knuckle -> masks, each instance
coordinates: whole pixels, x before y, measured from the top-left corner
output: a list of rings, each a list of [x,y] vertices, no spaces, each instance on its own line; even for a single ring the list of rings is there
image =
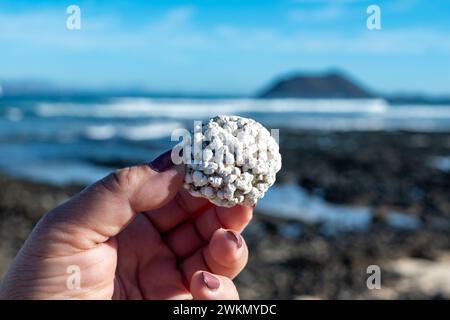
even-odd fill
[[[136,174],[135,173],[135,169],[131,167],[119,169],[110,174],[105,178],[101,181],[103,186],[108,190],[114,193],[126,193],[129,189],[135,179]]]

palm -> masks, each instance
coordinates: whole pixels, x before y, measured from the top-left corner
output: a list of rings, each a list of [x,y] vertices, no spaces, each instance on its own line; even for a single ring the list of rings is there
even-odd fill
[[[176,256],[162,240],[160,233],[143,215],[139,215],[117,238],[118,257],[113,298],[120,299],[172,299],[185,296],[189,298],[189,293],[183,283],[183,278],[181,272],[177,269],[178,260]]]
[[[193,198],[184,191],[180,191],[172,202],[158,210],[141,214],[116,237],[112,241],[117,253],[117,265],[114,282],[114,298],[123,299],[186,299],[192,298],[189,291],[189,281],[194,273],[199,270],[208,270],[220,268],[215,260],[207,263],[215,259],[208,254],[208,245],[213,234],[220,228],[228,228],[240,231],[245,227],[251,217],[251,210],[239,206],[231,209],[217,208],[204,199]],[[239,270],[229,270],[226,266],[221,270],[213,270],[226,276],[234,277]],[[225,246],[221,251],[220,244],[218,249],[220,255],[233,255],[232,248],[228,251]]]

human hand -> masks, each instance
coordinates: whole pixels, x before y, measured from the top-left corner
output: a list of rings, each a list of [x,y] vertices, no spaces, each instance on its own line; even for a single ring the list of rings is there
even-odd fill
[[[240,234],[252,217],[252,208],[241,206],[230,208],[216,207],[205,199],[191,197],[181,186],[184,175],[183,166],[173,166],[168,152],[154,161],[151,166],[143,165],[120,170],[85,189],[65,203],[46,214],[32,231],[0,285],[0,298],[5,299],[195,299],[238,299],[238,294],[232,280],[246,265],[248,256],[247,247]],[[70,285],[71,279],[80,279],[79,286]],[[70,274],[71,270],[80,274]]]

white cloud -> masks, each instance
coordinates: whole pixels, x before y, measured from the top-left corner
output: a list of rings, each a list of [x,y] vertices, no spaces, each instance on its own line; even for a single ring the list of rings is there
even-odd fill
[[[368,0],[292,0],[293,3],[297,3],[302,4],[300,3],[317,4],[322,4],[326,3],[333,4],[343,4],[360,3],[364,3],[370,1]]]
[[[181,6],[183,7],[178,7],[171,10],[167,12],[165,16],[161,20],[154,22],[154,26],[162,30],[168,30],[176,28],[181,26],[185,26],[190,23],[191,18],[194,16],[195,11],[193,7],[189,6]]]
[[[294,29],[288,32],[269,27],[249,28],[241,28],[230,25],[220,25],[204,34],[204,49],[228,52],[236,52],[243,51],[247,52],[264,53],[298,54],[305,53],[332,53],[385,54],[414,54],[428,52],[437,52],[450,54],[450,33],[430,28],[411,28],[383,29],[379,31],[370,31],[361,26],[361,32],[345,33],[330,30]]]
[[[190,20],[194,13],[194,8],[186,6],[175,8],[159,19],[151,21],[133,30],[129,30],[120,25],[120,21],[113,16],[100,16],[90,17],[81,10],[82,30],[67,30],[66,25],[67,14],[63,11],[50,11],[11,13],[0,13],[0,40],[9,41],[15,44],[24,44],[85,50],[94,49],[127,49],[133,47],[145,47],[154,40],[165,41],[182,44],[199,42],[199,34],[194,30],[190,30]],[[185,35],[180,30],[187,30]],[[175,38],[165,38],[169,35]]]
[[[82,15],[82,31],[70,31],[65,28],[65,13],[51,11],[35,13],[0,14],[0,39],[3,43],[2,47],[17,44],[25,44],[48,48],[67,48],[73,50],[105,50],[128,51],[132,49],[159,55],[174,54],[183,55],[185,49],[192,49],[206,53],[213,52],[242,52],[294,54],[301,53],[372,53],[377,54],[400,53],[418,53],[430,51],[450,53],[450,35],[446,32],[434,29],[383,29],[379,31],[371,32],[362,27],[360,33],[338,33],[333,31],[297,30],[286,31],[272,26],[264,27],[238,27],[234,25],[216,25],[209,28],[199,28],[194,21],[195,10],[191,7],[178,7],[168,12],[159,19],[150,21],[131,30],[122,27],[116,18],[109,16],[97,17],[90,19]],[[340,13],[330,10],[327,14],[331,17]]]
[[[393,1],[390,1],[384,5],[382,5],[382,8],[392,12],[403,12],[411,9],[417,5],[421,0],[397,0]]]
[[[111,41],[112,35],[108,35],[114,28],[117,22],[113,17],[97,17],[94,19],[86,19],[81,11],[82,23],[82,29],[70,31],[66,27],[66,20],[68,16],[64,11],[41,11],[39,12],[27,12],[11,14],[0,14],[0,39],[4,41],[9,41],[13,44],[46,46],[53,47],[84,48],[90,48],[102,46],[107,46]]]
[[[342,6],[338,6],[332,5],[334,6],[327,6],[322,8],[316,9],[295,9],[291,10],[288,14],[288,18],[292,21],[297,22],[323,22],[340,18],[344,17],[348,13],[346,9]]]

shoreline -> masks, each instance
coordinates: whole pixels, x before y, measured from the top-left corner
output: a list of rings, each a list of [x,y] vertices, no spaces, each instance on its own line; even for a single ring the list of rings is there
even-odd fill
[[[373,299],[396,298],[406,299],[425,298],[441,298],[440,291],[432,297],[423,292],[405,292],[400,289],[394,290],[400,276],[389,265],[411,263],[415,261],[432,263],[441,260],[450,249],[447,230],[436,231],[428,227],[418,230],[396,230],[376,221],[368,232],[346,232],[335,235],[328,235],[321,233],[319,225],[306,224],[294,219],[288,219],[262,213],[256,210],[255,217],[244,233],[250,251],[249,264],[237,278],[236,283],[242,299],[301,299],[305,298],[324,299]],[[0,274],[4,273],[12,259],[41,215],[81,189],[76,186],[61,188],[8,178],[0,174],[0,185],[9,192],[3,193],[0,203],[2,218],[0,222]],[[366,267],[374,264],[379,265],[383,270],[383,284],[387,280],[389,288],[381,290],[371,291],[366,288]],[[35,200],[23,202],[30,196]]]
[[[294,216],[284,217],[274,214],[275,206],[264,212],[256,207],[254,219],[243,233],[250,251],[248,266],[235,280],[242,299],[288,299],[307,298],[330,299],[430,299],[450,298],[450,294],[444,285],[450,276],[441,270],[450,270],[450,240],[448,236],[450,228],[450,172],[433,167],[430,160],[437,156],[450,156],[450,133],[366,132],[343,132],[321,133],[285,129],[280,139],[284,164],[278,180],[280,185],[291,184],[302,188],[306,197],[322,200],[325,206],[363,207],[369,209],[371,214],[367,229],[352,229],[333,234],[324,232],[322,220],[310,223]],[[80,190],[82,186],[59,187],[10,177],[0,173],[0,187],[4,190],[0,195],[0,278],[33,226],[41,215]],[[379,265],[382,271],[382,290],[369,290],[366,285],[367,266]],[[393,222],[389,215],[393,210],[420,221],[420,225],[413,228],[400,228],[402,216]],[[348,211],[342,210],[335,214],[346,215]],[[298,215],[305,209],[298,206]],[[312,212],[318,208],[313,206]]]

